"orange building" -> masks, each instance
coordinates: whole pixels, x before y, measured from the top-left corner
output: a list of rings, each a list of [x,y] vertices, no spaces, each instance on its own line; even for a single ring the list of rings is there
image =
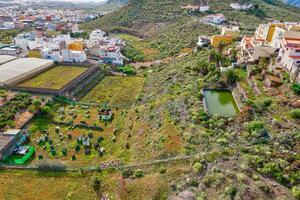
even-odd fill
[[[68,49],[70,50],[77,51],[82,51],[83,50],[83,46],[82,42],[76,41],[78,42],[73,42],[68,45]]]

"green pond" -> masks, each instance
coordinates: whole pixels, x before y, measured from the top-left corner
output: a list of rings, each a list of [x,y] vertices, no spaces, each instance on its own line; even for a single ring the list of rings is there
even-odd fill
[[[239,113],[239,109],[235,100],[231,92],[232,91],[224,90],[204,90],[203,92],[206,106],[208,113],[211,115],[234,116],[238,111]]]

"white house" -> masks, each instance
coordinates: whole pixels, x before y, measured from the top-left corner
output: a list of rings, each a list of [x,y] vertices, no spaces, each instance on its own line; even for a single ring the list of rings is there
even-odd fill
[[[19,58],[23,58],[27,56],[27,50],[24,50],[24,49],[14,45],[3,45],[1,46],[0,44],[0,55],[7,55],[14,56]]]
[[[81,63],[86,61],[87,59],[87,57],[85,51],[76,51],[67,49],[63,49],[62,52],[63,61],[66,62],[72,62]]]
[[[285,28],[277,27],[275,27],[275,30],[272,38],[271,45],[273,47],[277,49],[278,51],[281,47],[281,46],[284,34],[285,34],[286,30]]]
[[[197,44],[199,47],[203,47],[209,44],[210,44],[211,40],[211,37],[205,36],[200,36],[199,35]]]
[[[277,60],[285,69],[291,73],[291,75],[299,79],[300,81],[300,71],[299,73],[300,67],[300,32],[292,31],[286,31],[283,37],[282,44]]]
[[[62,62],[63,60],[63,58],[60,51],[55,50],[51,50],[47,48],[45,49],[44,49],[41,51],[41,55],[43,59],[52,60],[56,62]]]
[[[203,18],[202,17],[202,22],[206,23],[210,23],[218,25],[224,23],[226,21],[226,17],[222,14],[212,14],[207,16]]]
[[[238,53],[238,62],[241,63],[254,63],[258,61],[259,61],[260,58],[269,58],[274,54],[276,49],[272,47],[267,43],[265,43],[265,41],[260,39],[256,39],[253,37],[248,37],[244,36],[239,46],[238,47],[239,52]]]
[[[232,8],[235,10],[248,10],[252,8],[252,4],[250,3],[243,4],[235,3],[231,3],[230,6]]]
[[[95,42],[100,41],[105,37],[106,33],[99,29],[92,31],[90,35],[90,40]]]
[[[211,6],[206,6],[208,5],[204,6],[200,6],[199,9],[200,12],[205,12],[209,11],[210,7]]]

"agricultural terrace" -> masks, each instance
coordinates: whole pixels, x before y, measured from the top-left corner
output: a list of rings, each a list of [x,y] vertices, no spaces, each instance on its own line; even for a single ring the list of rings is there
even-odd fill
[[[18,86],[25,87],[32,87],[50,89],[60,89],[79,76],[87,70],[88,68],[83,67],[69,66],[57,66],[29,80],[23,82],[18,85]]]
[[[0,174],[0,199],[10,199],[21,200],[26,199],[37,200],[42,198],[45,199],[80,199],[82,200],[95,199],[96,195],[90,186],[90,177],[83,177],[76,174],[56,173],[43,172],[33,171],[1,171]]]
[[[124,108],[128,108],[132,106],[136,101],[139,96],[140,92],[142,89],[145,80],[141,77],[131,77],[111,76],[107,76],[92,90],[82,99],[82,101],[89,102],[95,102],[99,104],[103,104],[108,103],[112,107]]]
[[[152,48],[149,42],[145,40],[135,37],[131,35],[125,34],[117,34],[117,38],[118,37],[125,41],[127,45],[123,51],[124,55],[133,61],[139,62],[148,61],[152,61],[160,58],[160,52],[156,49]]]

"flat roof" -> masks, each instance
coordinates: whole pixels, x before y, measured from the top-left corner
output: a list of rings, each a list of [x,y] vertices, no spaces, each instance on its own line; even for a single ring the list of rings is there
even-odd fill
[[[17,78],[17,77],[38,69],[48,65],[52,65],[53,63],[53,61],[49,60],[45,60],[37,58],[19,58],[5,63],[1,65],[0,66],[0,82],[5,82],[11,80],[9,79]]]
[[[17,59],[17,57],[8,55],[0,55],[0,65],[7,62],[12,60]]]
[[[4,135],[0,134],[0,152],[5,148],[8,146],[15,137],[15,136],[8,135]]]

